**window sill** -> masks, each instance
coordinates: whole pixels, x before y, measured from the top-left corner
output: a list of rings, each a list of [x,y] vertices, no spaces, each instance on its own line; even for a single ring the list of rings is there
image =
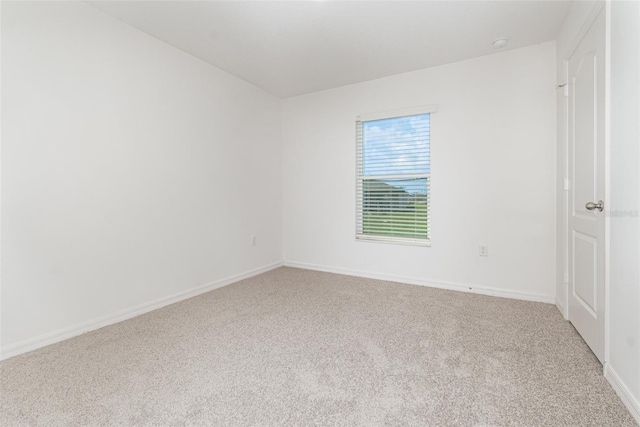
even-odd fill
[[[356,235],[356,241],[367,242],[386,243],[404,245],[408,246],[412,246],[431,247],[431,241],[424,239],[419,239],[403,238],[383,236],[363,235]]]

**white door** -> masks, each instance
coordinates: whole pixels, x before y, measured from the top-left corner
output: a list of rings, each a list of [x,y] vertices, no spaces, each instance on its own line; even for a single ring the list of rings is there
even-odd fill
[[[569,319],[600,361],[604,362],[605,326],[604,322],[605,296],[605,216],[603,202],[605,198],[605,127],[605,21],[604,12],[600,13],[568,59],[568,170],[573,189],[569,194],[569,305]]]

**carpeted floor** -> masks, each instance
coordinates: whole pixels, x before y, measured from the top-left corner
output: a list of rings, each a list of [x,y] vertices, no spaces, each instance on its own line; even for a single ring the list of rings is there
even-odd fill
[[[633,420],[603,377],[601,366],[569,323],[563,320],[554,306],[289,268],[282,268],[85,335],[4,361],[0,365],[0,425],[118,425],[314,425],[547,426],[633,426]]]

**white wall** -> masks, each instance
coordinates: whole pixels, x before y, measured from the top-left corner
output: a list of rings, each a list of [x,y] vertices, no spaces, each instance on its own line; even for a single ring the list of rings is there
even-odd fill
[[[621,393],[640,424],[640,218],[637,214],[640,210],[640,17],[640,2],[612,1],[610,5],[610,130],[611,157],[610,180],[610,210],[619,214],[610,216],[609,348],[609,359],[606,373],[609,378],[622,383]]]
[[[2,342],[4,352],[109,314],[282,260],[280,106],[279,99],[116,20],[84,3],[2,2]],[[257,235],[257,247],[250,247],[250,235]]]
[[[556,204],[555,185],[556,156],[555,109],[555,42],[539,45],[288,99],[283,102],[283,112],[285,261],[291,265],[400,277],[415,282],[476,289],[491,288],[503,294],[553,301],[555,293]],[[440,110],[432,116],[432,247],[421,247],[355,241],[355,117],[360,114],[393,110],[436,103]],[[489,244],[489,258],[478,257],[479,244]]]

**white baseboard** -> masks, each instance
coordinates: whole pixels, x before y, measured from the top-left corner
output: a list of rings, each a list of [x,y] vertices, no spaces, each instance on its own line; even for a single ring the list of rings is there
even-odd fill
[[[506,298],[555,304],[555,296],[547,295],[540,295],[529,293],[498,289],[481,286],[436,280],[391,275],[339,268],[325,266],[293,261],[285,261],[283,265],[290,267],[334,273],[403,283],[465,292]]]
[[[608,362],[604,369],[604,376],[609,382],[616,393],[634,418],[637,424],[640,425],[640,403],[631,393],[627,387]]]
[[[260,267],[238,274],[221,279],[174,294],[128,308],[78,324],[67,327],[3,347],[0,351],[0,360],[6,359],[56,343],[82,334],[138,316],[163,307],[228,285],[269,271],[282,266],[284,262],[277,262]]]

